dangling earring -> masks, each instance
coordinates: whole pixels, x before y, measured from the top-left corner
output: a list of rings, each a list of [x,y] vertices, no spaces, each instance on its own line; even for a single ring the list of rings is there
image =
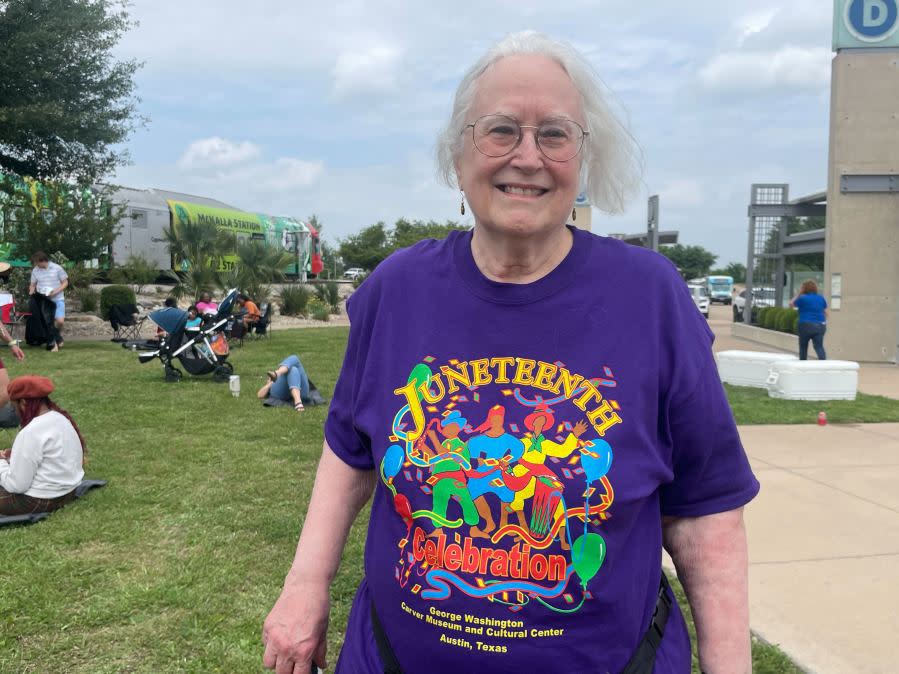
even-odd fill
[[[576,210],[577,209],[573,208],[572,213],[572,221],[576,221]]]
[[[460,191],[461,199],[460,211],[461,215],[465,215],[466,211],[465,208],[464,193],[461,189]]]

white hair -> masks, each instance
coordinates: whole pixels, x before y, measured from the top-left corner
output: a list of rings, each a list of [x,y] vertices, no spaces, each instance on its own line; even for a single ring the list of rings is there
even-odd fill
[[[594,206],[609,213],[621,213],[628,198],[639,185],[642,172],[642,154],[639,146],[627,127],[626,116],[623,109],[616,115],[611,94],[590,64],[570,45],[534,31],[525,31],[511,34],[493,46],[467,71],[456,91],[450,120],[438,138],[437,147],[438,177],[448,186],[457,188],[456,163],[461,155],[467,118],[475,97],[479,78],[491,65],[506,57],[514,55],[539,55],[554,60],[565,70],[581,97],[584,117],[588,134],[581,152],[581,187]]]

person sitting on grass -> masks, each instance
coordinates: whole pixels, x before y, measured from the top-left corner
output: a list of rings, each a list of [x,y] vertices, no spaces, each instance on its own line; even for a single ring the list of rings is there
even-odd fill
[[[304,401],[310,401],[310,384],[308,376],[298,356],[292,355],[282,361],[276,370],[267,372],[268,382],[257,392],[257,397],[262,400],[269,398],[279,399],[293,404],[295,409],[299,412],[305,411]]]
[[[83,436],[70,415],[48,398],[55,388],[52,381],[46,377],[27,375],[15,378],[9,383],[8,393],[20,420],[21,428],[14,441],[12,448],[0,452],[0,515],[17,515],[56,510],[74,500],[76,488],[84,477],[85,447]]]

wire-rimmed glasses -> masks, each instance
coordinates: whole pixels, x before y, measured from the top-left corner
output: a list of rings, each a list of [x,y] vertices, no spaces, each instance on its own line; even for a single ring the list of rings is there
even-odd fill
[[[466,125],[465,129],[471,128],[475,148],[484,155],[495,158],[507,155],[519,145],[523,136],[523,129],[533,129],[537,146],[543,155],[552,161],[564,162],[573,158],[579,153],[588,134],[578,123],[566,118],[554,118],[543,121],[539,126],[523,125],[512,117],[500,114],[491,114],[479,118],[473,123]]]

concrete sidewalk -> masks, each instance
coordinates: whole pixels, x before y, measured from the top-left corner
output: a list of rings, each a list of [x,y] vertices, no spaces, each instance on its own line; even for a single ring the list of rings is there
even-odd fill
[[[763,489],[745,512],[749,540],[751,625],[755,632],[790,655],[798,665],[817,674],[872,673],[885,674],[899,671],[899,658],[893,651],[899,632],[899,423],[816,426],[811,424],[785,426],[740,426],[741,438]],[[898,366],[862,363],[859,374],[859,391],[899,399],[899,370]],[[771,351],[770,347],[730,336],[731,307],[713,307],[710,324],[716,335],[715,351],[731,349]]]
[[[739,430],[762,490],[745,511],[749,541],[751,625],[754,631],[789,654],[800,666],[821,674],[866,673],[891,673],[899,670],[894,649],[899,630],[899,423],[854,425],[744,426]]]

